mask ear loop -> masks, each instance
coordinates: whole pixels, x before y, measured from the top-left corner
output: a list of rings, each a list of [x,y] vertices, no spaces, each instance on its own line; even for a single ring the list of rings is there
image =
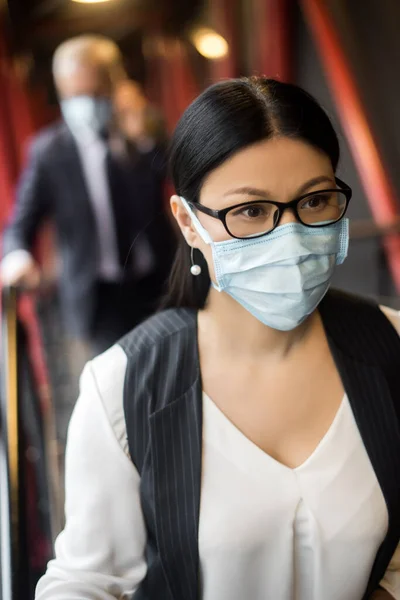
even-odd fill
[[[202,270],[200,265],[194,263],[194,249],[195,248],[191,247],[191,261],[192,265],[191,266],[190,271],[193,276],[198,276],[201,274]]]
[[[181,196],[180,198],[183,205],[190,217],[195,229],[205,243],[209,245],[213,243],[213,241],[209,233],[205,229],[200,222],[198,218],[189,205],[185,199]]]

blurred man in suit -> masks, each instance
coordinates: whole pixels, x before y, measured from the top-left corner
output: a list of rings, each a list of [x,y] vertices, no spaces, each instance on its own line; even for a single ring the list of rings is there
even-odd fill
[[[7,284],[36,287],[41,275],[31,252],[35,236],[43,219],[49,217],[54,220],[61,260],[60,297],[66,328],[70,337],[87,345],[88,355],[102,351],[155,310],[169,269],[174,249],[174,236],[163,209],[163,193],[165,160],[162,145],[155,144],[145,152],[139,152],[134,160],[119,151],[121,138],[115,127],[112,101],[116,88],[125,78],[120,52],[113,42],[100,36],[87,35],[68,40],[57,49],[53,62],[53,73],[60,101],[63,121],[40,133],[32,143],[29,161],[20,181],[13,218],[4,234],[4,256],[1,267],[2,281]]]

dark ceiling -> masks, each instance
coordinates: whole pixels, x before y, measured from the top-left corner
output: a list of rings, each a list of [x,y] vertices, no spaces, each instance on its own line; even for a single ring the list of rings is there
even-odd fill
[[[53,47],[68,36],[86,32],[98,32],[112,37],[118,41],[133,32],[142,32],[148,30],[176,33],[183,29],[187,23],[196,17],[203,5],[203,0],[111,0],[107,2],[95,4],[83,4],[69,0],[8,0],[10,26],[14,48],[18,51],[34,50],[38,46],[46,45]]]
[[[8,18],[11,48],[14,54],[24,58],[29,64],[29,77],[30,81],[49,79],[51,57],[58,44],[69,37],[84,33],[100,33],[114,39],[119,45],[128,61],[127,68],[131,76],[140,79],[143,75],[142,41],[144,36],[154,34],[176,35],[184,31],[187,25],[199,16],[203,8],[205,0],[111,0],[107,2],[95,4],[83,4],[69,0],[8,0]]]

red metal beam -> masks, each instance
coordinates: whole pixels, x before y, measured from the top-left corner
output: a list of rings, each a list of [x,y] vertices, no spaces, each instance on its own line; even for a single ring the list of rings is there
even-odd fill
[[[384,226],[392,222],[399,213],[399,209],[397,199],[384,167],[376,142],[371,131],[367,116],[339,38],[336,33],[332,18],[327,9],[324,0],[300,0],[306,19],[317,46],[345,133],[374,219],[380,225]],[[388,235],[385,240],[385,247],[389,266],[397,289],[400,293],[400,235]]]
[[[14,191],[14,187],[19,168],[16,143],[13,127],[11,112],[11,108],[12,104],[9,92],[10,78],[10,59],[5,38],[4,25],[2,20],[0,20],[0,88],[2,92],[0,95],[0,186],[2,191],[1,195],[0,210],[0,230],[4,225],[12,206]]]
[[[214,83],[222,79],[233,78],[238,76],[238,29],[237,25],[238,11],[238,5],[237,1],[229,0],[213,0],[210,4],[211,21],[217,32],[225,38],[229,46],[229,52],[227,56],[218,60],[210,61],[211,78]]]
[[[253,16],[254,46],[253,53],[254,67],[257,72],[266,76],[285,81],[290,81],[292,73],[292,43],[291,10],[293,7],[293,0],[253,0]]]
[[[160,37],[154,45],[154,55],[147,58],[148,72],[148,82],[147,86],[151,97],[157,99],[164,113],[168,131],[173,131],[178,120],[183,112],[200,91],[194,76],[187,44],[180,39]]]

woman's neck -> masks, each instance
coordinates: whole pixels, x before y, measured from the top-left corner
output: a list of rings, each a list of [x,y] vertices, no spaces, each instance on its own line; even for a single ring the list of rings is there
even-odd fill
[[[233,357],[257,358],[261,355],[275,356],[277,359],[286,357],[298,344],[308,338],[310,333],[320,322],[318,314],[311,315],[306,321],[292,331],[280,331],[265,325],[227,294],[211,288],[206,306],[199,314],[199,330],[202,337],[206,336],[208,340],[208,345]]]

